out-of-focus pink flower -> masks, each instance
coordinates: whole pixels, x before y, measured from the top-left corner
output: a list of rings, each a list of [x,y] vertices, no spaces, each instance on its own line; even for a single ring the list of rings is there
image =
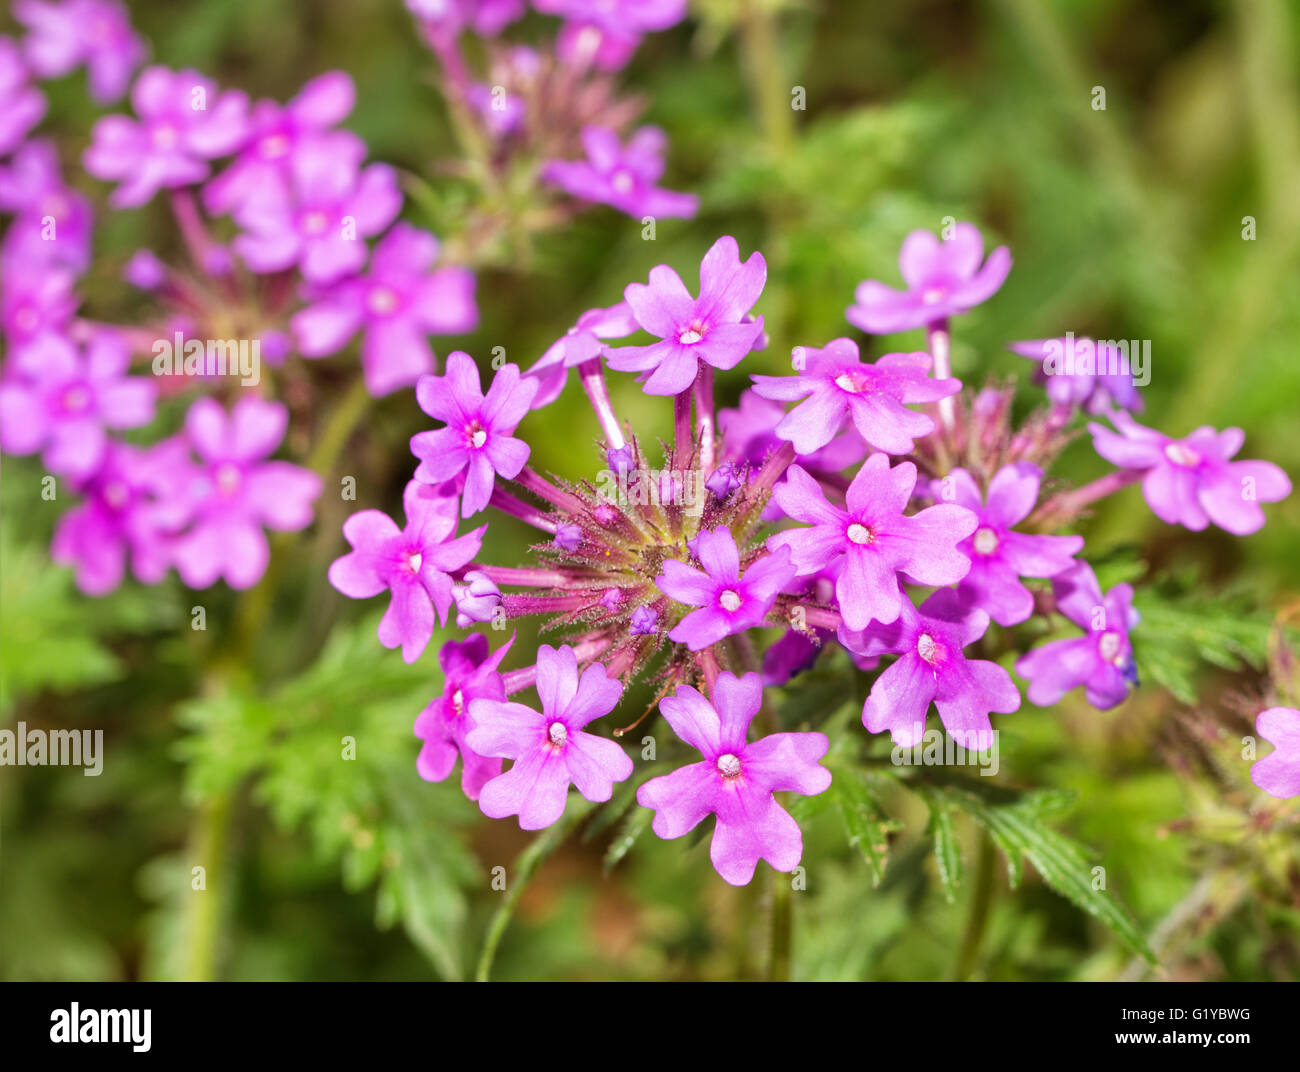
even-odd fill
[[[83,64],[87,67],[91,97],[100,104],[114,103],[125,93],[132,73],[145,57],[145,43],[134,33],[125,5],[114,0],[64,0],[60,3],[48,3],[41,0],[16,0],[12,13],[29,31],[24,43],[24,53],[33,72],[41,78],[59,77]]]
[[[585,161],[551,161],[542,170],[542,178],[582,200],[607,204],[633,217],[693,217],[698,209],[698,199],[693,195],[662,189],[656,185],[663,172],[666,137],[660,128],[642,127],[622,146],[614,130],[590,125],[582,131],[583,146],[587,156]]]
[[[65,267],[80,274],[89,264],[93,216],[88,200],[63,182],[56,149],[52,142],[41,139],[27,142],[13,156],[8,167],[0,167],[0,210],[15,216],[5,234],[1,256],[9,267],[7,271],[33,272],[34,266],[43,263]]]
[[[17,46],[11,38],[0,37],[0,157],[7,155],[19,146],[32,128],[44,117],[46,110],[45,96],[29,83],[27,70]]]

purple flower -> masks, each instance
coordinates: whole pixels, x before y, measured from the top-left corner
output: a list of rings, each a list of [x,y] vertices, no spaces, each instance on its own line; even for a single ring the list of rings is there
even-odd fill
[[[429,334],[455,334],[471,331],[478,325],[474,275],[466,268],[451,266],[433,269],[440,248],[434,236],[405,223],[397,223],[374,248],[369,274],[344,280],[323,291],[315,302],[293,316],[291,324],[303,356],[316,357],[339,351],[360,328],[365,332],[361,355],[368,391],[378,397],[414,383],[434,369],[434,356],[428,341]]]
[[[657,633],[659,628],[659,615],[652,606],[642,604],[635,608],[630,615],[629,624],[629,630],[632,635],[653,635]]]
[[[764,398],[787,402],[805,398],[776,426],[775,436],[793,443],[798,454],[807,455],[829,444],[849,418],[867,445],[890,454],[901,455],[912,451],[914,440],[934,431],[933,418],[906,408],[906,404],[934,402],[960,392],[961,384],[955,379],[933,379],[928,375],[932,364],[929,355],[921,352],[884,354],[873,364],[861,361],[857,344],[846,338],[838,338],[822,349],[800,347],[795,351],[798,373],[792,377],[752,376],[755,393]]]
[[[1144,405],[1127,358],[1112,342],[1098,342],[1069,335],[1061,338],[1033,340],[1013,343],[1007,347],[1013,352],[1041,364],[1035,379],[1044,384],[1048,397],[1059,405],[1084,407],[1089,414],[1104,415],[1114,405],[1132,412],[1141,412]]]
[[[559,54],[567,61],[583,67],[592,63],[604,70],[616,70],[624,66],[638,47],[643,33],[665,29],[681,21],[686,12],[686,0],[533,0],[538,11],[566,18],[558,43]]]
[[[788,550],[760,557],[741,575],[738,550],[731,532],[723,527],[701,531],[695,542],[695,553],[703,570],[694,569],[675,559],[666,559],[655,582],[660,591],[677,602],[700,608],[687,614],[668,634],[671,641],[687,644],[692,651],[698,651],[726,637],[761,624],[774,603],[776,596],[795,576],[795,569]]]
[[[32,71],[42,78],[60,77],[83,63],[88,69],[91,98],[101,104],[113,103],[124,95],[132,73],[145,56],[144,42],[133,32],[126,7],[115,0],[66,0],[58,4],[29,0],[16,0],[13,9],[14,17],[30,30],[23,47]]]
[[[362,269],[368,252],[364,239],[381,233],[396,217],[403,201],[393,168],[377,163],[358,171],[356,151],[335,139],[315,138],[303,143],[291,158],[289,195],[274,187],[237,205],[232,216],[244,231],[234,239],[234,248],[250,269],[261,274],[279,271],[298,265],[306,281],[327,284]]]
[[[75,567],[77,587],[90,596],[103,595],[119,586],[129,562],[133,574],[144,584],[160,583],[170,565],[169,536],[185,519],[184,482],[189,472],[187,443],[175,437],[146,450],[110,441],[99,469],[76,488],[85,500],[60,518],[50,550],[54,562]]]
[[[465,473],[462,516],[469,517],[487,507],[498,474],[509,480],[518,475],[529,458],[529,445],[511,434],[527,412],[538,386],[535,380],[521,378],[517,365],[507,364],[498,371],[486,396],[482,395],[478,368],[468,354],[456,350],[447,359],[445,376],[422,376],[417,385],[417,401],[426,414],[445,423],[446,427],[417,434],[411,438],[411,451],[420,460],[415,479],[436,485]]]
[[[1007,671],[994,662],[966,658],[962,649],[981,638],[990,624],[987,613],[962,607],[950,588],[932,594],[918,610],[904,597],[898,619],[889,625],[874,624],[859,632],[842,625],[839,639],[853,653],[869,657],[895,652],[901,656],[876,679],[863,709],[863,724],[870,733],[889,731],[896,747],[912,747],[923,739],[928,708],[933,701],[948,734],[965,748],[983,752],[993,744],[989,712],[1011,713],[1019,709],[1021,696]]]
[[[484,784],[501,774],[502,759],[478,755],[466,742],[466,736],[477,726],[469,711],[470,703],[480,699],[504,703],[506,695],[498,668],[513,642],[513,638],[490,655],[487,638],[479,633],[461,642],[449,641],[443,645],[438,656],[444,677],[443,693],[427,706],[415,720],[413,733],[424,741],[417,760],[417,772],[425,781],[439,782],[448,778],[459,755],[462,762],[462,788],[469,800],[477,800]]]
[[[1132,606],[1132,588],[1126,584],[1116,585],[1103,597],[1096,575],[1088,564],[1081,562],[1052,579],[1057,608],[1065,617],[1088,632],[1088,636],[1048,642],[1023,655],[1014,665],[1017,673],[1031,682],[1026,695],[1033,704],[1043,707],[1057,703],[1067,692],[1083,684],[1087,701],[1099,709],[1106,710],[1122,702],[1138,680],[1128,633],[1138,623],[1139,616]]]
[[[746,885],[752,878],[759,858],[767,860],[776,871],[791,872],[802,858],[802,835],[797,824],[772,795],[783,790],[811,797],[828,789],[832,774],[818,762],[828,751],[828,737],[818,732],[775,733],[747,744],[749,726],[762,704],[762,684],[754,672],[739,678],[727,671],[717,678],[712,703],[691,686],[682,686],[660,703],[660,710],[678,737],[704,755],[703,761],[679,768],[668,775],[650,779],[637,790],[637,803],[656,812],[651,829],[664,840],[683,836],[711,814],[717,818],[709,855],[718,874],[732,886]]]
[[[57,153],[52,142],[43,139],[27,142],[15,153],[8,168],[0,168],[0,210],[15,216],[4,236],[3,257],[10,270],[30,272],[35,264],[63,265],[72,271],[83,272],[89,263],[92,225],[92,213],[87,199],[65,184],[61,176]]]
[[[1199,532],[1212,523],[1236,535],[1248,535],[1262,527],[1266,518],[1258,502],[1278,502],[1290,495],[1291,482],[1279,467],[1266,461],[1229,461],[1243,445],[1244,433],[1237,427],[1218,432],[1206,425],[1180,441],[1138,424],[1127,413],[1115,412],[1110,417],[1119,434],[1098,424],[1088,424],[1098,454],[1120,467],[1142,472],[1143,495],[1152,510],[1160,520]]]
[[[570,522],[563,522],[558,525],[555,532],[553,542],[556,547],[566,552],[571,553],[577,551],[582,542],[582,530],[578,525]]]
[[[349,115],[355,103],[355,86],[349,74],[334,70],[310,80],[286,106],[270,100],[259,101],[252,108],[246,142],[233,163],[204,187],[202,200],[210,213],[226,213],[250,200],[267,196],[270,191],[285,199],[291,194],[291,160],[304,144],[315,143],[324,156],[358,165],[365,155],[365,145],[354,133],[330,130]]]
[[[127,283],[136,288],[145,291],[154,291],[161,287],[167,279],[168,274],[166,265],[150,249],[139,249],[131,256],[123,267],[122,276]]]
[[[604,340],[627,337],[639,330],[630,307],[624,300],[607,308],[593,308],[583,313],[565,335],[551,345],[525,375],[539,380],[539,388],[532,404],[534,410],[548,405],[559,397],[567,383],[569,370],[599,358],[604,349]]]
[[[963,468],[954,468],[948,476],[931,484],[933,498],[971,510],[978,519],[978,528],[958,549],[970,557],[971,569],[958,585],[957,594],[965,605],[985,610],[999,625],[1010,626],[1027,620],[1033,613],[1034,595],[1020,582],[1020,577],[1051,577],[1074,566],[1073,556],[1083,548],[1082,536],[1028,535],[1012,531],[1012,527],[1027,518],[1036,504],[1043,474],[1037,466],[1024,462],[1003,467],[990,480],[986,505],[972,475]]]
[[[941,586],[956,583],[969,572],[971,562],[958,546],[977,527],[977,517],[964,506],[945,504],[929,507],[911,516],[903,516],[917,479],[916,467],[908,461],[891,468],[887,455],[871,454],[850,484],[843,509],[828,501],[819,483],[798,465],[790,466],[787,481],[773,492],[780,507],[789,516],[812,527],[779,532],[766,542],[770,550],[788,548],[799,575],[810,576],[832,567],[840,569],[834,590],[843,620],[850,629],[861,630],[872,621],[891,623],[909,604],[899,590],[899,574],[922,585]]]
[[[265,571],[270,552],[262,526],[278,531],[299,531],[312,521],[312,502],[321,494],[322,482],[314,472],[286,462],[264,460],[277,449],[286,431],[289,411],[281,404],[247,396],[236,403],[228,416],[212,398],[201,398],[192,404],[186,418],[186,436],[201,462],[187,482],[192,498],[190,528],[176,539],[173,559],[186,586],[203,589],[223,577],[233,589],[252,587]]]
[[[388,516],[377,510],[365,510],[352,515],[343,525],[343,534],[353,550],[333,562],[328,573],[331,585],[350,598],[369,598],[388,589],[392,600],[378,627],[379,640],[387,649],[401,647],[404,662],[416,662],[433,635],[435,612],[439,623],[445,625],[454,598],[451,573],[464,567],[479,552],[486,525],[457,538],[457,502],[454,495],[444,495],[441,489],[412,480],[405,489],[403,500],[406,524],[400,531]]]
[[[724,235],[707,252],[700,266],[700,297],[692,298],[675,270],[662,264],[649,271],[649,284],[628,284],[624,294],[639,326],[663,341],[646,346],[622,347],[606,351],[610,369],[649,374],[643,387],[648,394],[675,395],[692,386],[701,360],[718,369],[731,369],[755,347],[763,332],[763,317],[751,321],[746,318],[761,293],[766,279],[766,263],[758,251],[742,264],[736,239]]]
[[[0,290],[0,324],[10,348],[11,360],[17,362],[28,347],[50,344],[51,338],[62,336],[72,321],[78,302],[73,290],[74,276],[65,269],[41,265],[32,270],[25,270],[25,266],[6,262],[3,266],[3,286]]]
[[[855,303],[845,314],[851,323],[870,334],[885,334],[927,326],[966,311],[988,299],[1000,288],[1013,263],[1007,246],[999,247],[983,262],[983,241],[977,228],[969,223],[957,223],[950,238],[942,242],[927,230],[914,230],[903,240],[898,263],[908,290],[897,291],[876,280],[863,281],[855,291]]]
[[[218,94],[216,85],[193,70],[174,71],[155,65],[141,73],[131,91],[131,102],[139,120],[116,114],[99,119],[92,132],[93,142],[83,157],[86,169],[97,178],[122,181],[109,200],[118,208],[142,206],[160,189],[187,186],[201,182],[209,176],[209,160],[229,154],[238,148],[247,134],[247,97],[237,90]]]
[[[480,810],[493,819],[517,814],[522,830],[542,829],[558,821],[564,812],[570,782],[590,802],[610,800],[614,783],[627,779],[633,773],[633,763],[615,742],[582,731],[587,724],[615,709],[624,688],[618,680],[609,678],[602,664],[589,665],[579,677],[576,654],[569,646],[554,649],[542,644],[537,651],[537,689],[542,712],[512,701],[475,698],[468,708],[476,726],[465,739],[477,754],[514,760],[510,770],[486,783],[479,796]]]
[[[607,204],[632,217],[693,217],[698,209],[698,199],[692,195],[657,188],[656,184],[663,173],[666,136],[658,127],[643,127],[636,132],[624,148],[613,130],[598,126],[586,126],[581,133],[587,160],[578,162],[551,161],[542,170],[542,178],[560,187],[573,196],[582,200]]]
[[[1300,711],[1286,707],[1273,707],[1261,713],[1257,718],[1256,727],[1258,734],[1275,746],[1274,752],[1253,764],[1251,770],[1251,780],[1259,789],[1281,800],[1300,795]]]
[[[460,628],[469,628],[475,624],[493,620],[501,603],[501,592],[496,583],[483,571],[473,570],[464,573],[464,584],[453,585],[452,595],[457,609],[456,625]]]
[[[786,684],[794,677],[812,667],[821,653],[824,642],[832,636],[827,630],[816,630],[816,639],[803,632],[789,628],[779,640],[765,652],[762,664],[762,682],[764,686],[780,686]]]
[[[43,450],[45,464],[54,472],[76,478],[88,477],[102,464],[108,445],[106,430],[138,427],[152,420],[155,394],[154,384],[143,378],[127,376],[131,355],[125,340],[113,331],[98,331],[81,354],[65,337],[48,334],[15,356],[13,374],[0,387],[0,443],[7,452],[21,455]]]
[[[406,0],[406,8],[432,31],[452,37],[468,26],[477,34],[487,37],[497,35],[505,26],[523,16],[525,9],[524,0]]]
[[[7,155],[21,144],[28,133],[46,114],[46,101],[43,94],[29,84],[27,71],[18,48],[12,39],[0,36],[0,157]]]

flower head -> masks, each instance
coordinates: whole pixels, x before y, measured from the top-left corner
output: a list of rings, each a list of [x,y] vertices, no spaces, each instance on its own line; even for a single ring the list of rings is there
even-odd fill
[[[96,333],[82,352],[62,335],[46,334],[17,354],[13,363],[17,373],[0,384],[0,445],[11,454],[27,454],[43,449],[45,464],[56,473],[79,478],[89,477],[102,463],[108,444],[106,430],[138,427],[152,420],[155,388],[146,378],[128,376],[130,349],[120,334],[106,330]]]
[[[229,154],[238,148],[247,134],[247,97],[239,90],[219,93],[215,84],[193,70],[174,71],[155,65],[141,73],[131,90],[131,101],[138,120],[115,114],[98,120],[83,160],[87,171],[99,179],[122,182],[109,199],[118,208],[136,207],[147,202],[159,189],[186,186],[203,181],[209,175],[209,160]]]
[[[906,408],[908,404],[935,402],[959,392],[962,384],[953,378],[933,379],[928,375],[932,365],[929,355],[920,352],[886,354],[873,363],[862,362],[856,342],[840,337],[820,350],[801,346],[795,351],[797,374],[790,377],[753,375],[754,392],[763,398],[786,402],[804,399],[775,428],[776,437],[793,443],[799,455],[811,454],[830,443],[849,419],[867,445],[897,456],[912,451],[914,440],[935,430],[932,417]]]
[[[613,784],[631,777],[634,764],[614,741],[583,732],[587,724],[613,710],[622,694],[622,684],[608,676],[600,663],[588,666],[579,676],[577,656],[571,647],[552,648],[542,644],[537,651],[536,686],[542,712],[515,702],[485,698],[472,699],[469,709],[476,726],[465,738],[470,748],[480,755],[514,760],[511,769],[488,782],[482,789],[478,801],[483,812],[494,819],[517,814],[522,830],[540,829],[554,824],[563,815],[571,782],[588,801],[610,800]]]
[[[52,142],[40,139],[27,142],[12,157],[9,168],[0,168],[0,211],[12,214],[14,218],[4,236],[2,257],[16,274],[21,263],[29,272],[32,266],[45,262],[81,273],[89,264],[92,221],[92,212],[87,199],[65,183],[61,175],[57,152]]]
[[[420,461],[415,479],[428,483],[441,483],[465,473],[462,516],[467,518],[487,507],[497,475],[510,479],[518,475],[526,463],[531,450],[525,442],[511,435],[528,410],[538,385],[535,380],[521,378],[517,365],[507,364],[498,371],[486,396],[482,393],[477,366],[467,354],[457,351],[448,356],[445,376],[424,376],[417,383],[417,401],[426,414],[445,423],[445,428],[415,434],[411,441],[411,450]]]
[[[479,552],[486,525],[457,538],[457,500],[437,488],[412,480],[404,492],[405,528],[399,529],[389,517],[377,510],[364,510],[349,517],[342,530],[353,551],[332,563],[328,576],[334,587],[351,598],[369,598],[387,589],[391,594],[390,606],[379,625],[379,639],[386,648],[401,647],[403,660],[410,664],[418,658],[432,637],[435,617],[444,625],[453,602],[452,573],[461,569]]]
[[[956,223],[951,236],[942,241],[928,230],[915,230],[904,239],[899,256],[900,272],[908,288],[900,292],[876,280],[863,281],[855,291],[855,303],[846,311],[847,320],[870,334],[885,334],[927,326],[964,312],[990,298],[1001,286],[1011,268],[1011,257],[1007,246],[998,247],[984,262],[982,238],[977,228],[968,223]]]
[[[1102,710],[1112,708],[1124,700],[1138,679],[1128,632],[1139,622],[1139,615],[1132,605],[1132,586],[1118,584],[1103,596],[1094,571],[1082,561],[1052,579],[1057,608],[1065,617],[1088,632],[1084,637],[1047,642],[1020,657],[1015,664],[1016,673],[1030,681],[1027,696],[1036,706],[1051,706],[1076,687],[1084,685],[1087,702]]]
[[[911,516],[903,515],[918,476],[914,464],[905,461],[891,469],[887,455],[876,453],[867,459],[849,486],[844,507],[830,503],[818,482],[798,465],[791,465],[786,482],[775,489],[774,498],[786,515],[811,527],[780,532],[768,539],[768,549],[788,549],[799,575],[810,576],[828,569],[839,570],[834,590],[844,622],[852,630],[864,629],[871,621],[892,623],[908,602],[899,590],[900,574],[920,584],[941,586],[956,583],[970,570],[970,561],[958,545],[976,529],[977,517],[963,506],[948,503],[929,507]]]
[[[917,610],[906,597],[896,622],[886,625],[875,623],[859,632],[842,625],[839,639],[852,652],[868,657],[895,652],[900,657],[876,678],[863,709],[863,724],[873,734],[889,729],[895,746],[912,747],[923,739],[928,708],[933,701],[948,734],[965,748],[984,752],[993,742],[990,712],[1011,713],[1019,709],[1021,696],[1007,671],[994,662],[966,658],[963,649],[981,638],[990,623],[987,613],[962,607],[950,588],[932,594]]]
[[[675,395],[692,386],[701,361],[717,369],[732,369],[762,338],[763,319],[748,320],[748,314],[760,295],[766,280],[766,262],[757,251],[742,264],[736,239],[727,236],[719,239],[703,258],[700,270],[700,296],[693,299],[678,274],[666,264],[651,269],[648,284],[629,284],[624,293],[638,326],[663,340],[647,346],[628,346],[607,350],[609,368],[646,374],[644,389],[652,395]]]
[[[739,554],[732,533],[726,527],[700,532],[695,552],[702,569],[695,569],[675,559],[663,562],[663,573],[654,581],[661,592],[677,602],[700,608],[689,613],[669,632],[669,640],[687,644],[692,651],[698,651],[726,637],[759,625],[772,607],[776,596],[796,575],[788,549],[757,558],[741,574]]]
[[[322,491],[321,479],[313,472],[287,462],[266,460],[282,442],[288,423],[288,410],[281,404],[247,396],[235,404],[228,416],[213,398],[201,398],[192,404],[186,417],[186,437],[200,461],[186,482],[191,496],[189,528],[175,539],[172,556],[182,579],[189,588],[204,588],[223,577],[232,588],[249,588],[263,576],[270,554],[263,526],[278,531],[298,531],[312,520],[312,504]]]
[[[656,185],[663,172],[666,137],[658,127],[642,127],[623,147],[614,131],[604,127],[588,126],[582,131],[582,140],[587,159],[583,161],[550,161],[541,172],[543,178],[581,200],[608,204],[632,217],[693,217],[698,208],[698,197],[663,189]]]
[[[539,388],[531,406],[536,409],[549,405],[559,397],[567,382],[569,370],[600,359],[606,340],[626,337],[640,330],[625,300],[607,308],[593,308],[583,313],[565,335],[552,344],[524,375],[538,379]]]
[[[405,223],[398,223],[375,245],[368,274],[344,280],[321,291],[314,302],[293,316],[292,326],[303,356],[316,357],[339,351],[358,330],[365,331],[361,354],[367,389],[378,397],[414,383],[434,369],[434,356],[427,337],[431,334],[456,334],[471,331],[478,325],[474,275],[467,269],[453,266],[434,268],[440,246],[434,236]]]
[[[1100,342],[1071,335],[1059,338],[1034,340],[1012,343],[1007,347],[1013,352],[1040,363],[1036,379],[1044,384],[1048,397],[1058,405],[1083,407],[1087,412],[1099,415],[1106,413],[1113,405],[1132,412],[1141,412],[1144,407],[1127,355],[1122,353],[1113,342]]]
[[[1300,711],[1286,707],[1274,707],[1261,712],[1256,721],[1256,729],[1260,736],[1274,745],[1274,752],[1253,764],[1250,777],[1253,783],[1268,794],[1282,800],[1300,795]]]
[[[415,720],[413,732],[424,741],[417,760],[417,772],[426,781],[438,782],[448,778],[459,755],[462,763],[462,788],[469,800],[477,800],[483,786],[501,773],[501,758],[480,756],[465,741],[476,725],[469,711],[472,702],[481,699],[504,702],[506,695],[499,669],[500,663],[511,647],[512,639],[490,654],[486,636],[474,633],[462,642],[447,641],[437,656],[444,675],[443,693],[428,704]]]
[[[701,753],[704,761],[682,767],[668,775],[651,779],[637,790],[638,803],[656,812],[651,828],[662,839],[684,836],[710,814],[717,818],[709,855],[718,874],[731,885],[746,885],[752,878],[759,859],[766,859],[777,871],[792,872],[802,856],[802,834],[797,824],[772,795],[779,790],[814,796],[830,786],[832,773],[818,763],[830,746],[822,733],[776,733],[747,743],[749,726],[762,704],[762,684],[756,672],[740,678],[726,671],[717,678],[711,702],[691,686],[680,686],[674,695],[661,701],[660,710],[678,737]]]
[[[29,30],[23,49],[33,71],[42,78],[59,77],[84,64],[88,71],[91,97],[100,104],[112,103],[124,95],[132,73],[145,56],[144,42],[133,32],[126,6],[114,0],[65,0],[61,3],[48,3],[41,0],[17,0],[13,7],[13,16]]]
[[[1163,521],[1199,532],[1212,523],[1236,535],[1248,535],[1262,527],[1266,518],[1258,503],[1279,501],[1290,495],[1291,481],[1279,467],[1267,461],[1230,461],[1244,443],[1244,433],[1237,427],[1219,432],[1204,426],[1180,441],[1138,424],[1127,413],[1115,412],[1110,419],[1118,433],[1096,423],[1089,424],[1095,448],[1101,456],[1121,467],[1142,472],[1143,495],[1153,512]]]
[[[1024,462],[1003,467],[990,479],[986,503],[972,475],[962,467],[954,468],[947,477],[932,482],[932,494],[938,501],[954,503],[973,512],[979,526],[958,548],[970,558],[971,569],[960,581],[956,592],[966,605],[987,611],[999,625],[1010,626],[1027,620],[1034,611],[1033,595],[1021,582],[1020,577],[1052,577],[1074,566],[1073,556],[1083,548],[1082,536],[1031,535],[1015,532],[1012,527],[1027,518],[1036,505],[1043,474],[1037,466]]]

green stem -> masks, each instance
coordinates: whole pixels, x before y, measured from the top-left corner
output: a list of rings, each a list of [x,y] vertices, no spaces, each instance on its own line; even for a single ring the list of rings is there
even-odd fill
[[[204,982],[216,979],[217,948],[226,899],[227,880],[226,867],[234,797],[229,793],[218,793],[204,802],[192,827],[191,842],[193,853],[191,866],[204,867],[204,889],[190,891],[191,902],[181,967],[181,978],[187,981]]]
[[[770,941],[767,980],[773,982],[789,982],[793,932],[792,892],[788,876],[774,871],[772,875],[772,903],[770,921]]]
[[[495,954],[523,891],[540,865],[567,837],[592,809],[591,803],[570,801],[568,809],[562,821],[554,825],[538,836],[517,858],[512,874],[508,876],[508,888],[503,902],[490,921],[476,969],[476,982],[488,982]]]
[[[755,96],[757,109],[769,152],[775,157],[787,152],[795,134],[792,109],[777,43],[777,30],[773,16],[760,0],[746,0],[742,8],[741,34],[744,57]]]
[[[954,968],[953,977],[955,981],[965,981],[971,977],[978,966],[982,942],[990,914],[995,886],[995,853],[991,838],[986,831],[980,830],[977,854],[975,885],[962,942]]]

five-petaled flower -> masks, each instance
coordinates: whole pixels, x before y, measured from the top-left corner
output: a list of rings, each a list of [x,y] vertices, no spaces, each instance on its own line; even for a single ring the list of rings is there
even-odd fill
[[[1260,736],[1274,745],[1274,752],[1252,764],[1250,776],[1253,783],[1269,795],[1282,799],[1300,796],[1300,710],[1280,706],[1267,709],[1257,716],[1256,729]]]
[[[571,647],[552,648],[542,644],[537,650],[536,687],[542,712],[515,702],[482,697],[472,699],[468,708],[475,725],[464,740],[477,755],[513,759],[512,768],[484,784],[478,800],[483,813],[495,819],[517,814],[521,829],[532,830],[547,827],[559,820],[565,810],[570,782],[590,802],[610,800],[614,783],[627,779],[633,772],[633,763],[616,742],[584,732],[584,726],[614,710],[623,691],[620,681],[607,676],[604,666],[595,662],[579,674],[577,656]]]
[[[671,774],[650,779],[637,790],[638,803],[655,811],[651,829],[662,839],[684,836],[711,813],[717,818],[709,855],[718,874],[731,885],[746,885],[752,878],[759,859],[766,859],[777,871],[790,872],[800,863],[803,836],[796,822],[774,798],[773,792],[787,791],[810,796],[823,792],[831,784],[831,772],[817,762],[828,752],[828,739],[820,732],[780,732],[747,743],[749,726],[762,704],[762,684],[756,672],[739,678],[728,672],[718,675],[710,701],[693,687],[683,685],[660,702],[660,710],[678,737],[701,753],[704,761],[678,768]]]

